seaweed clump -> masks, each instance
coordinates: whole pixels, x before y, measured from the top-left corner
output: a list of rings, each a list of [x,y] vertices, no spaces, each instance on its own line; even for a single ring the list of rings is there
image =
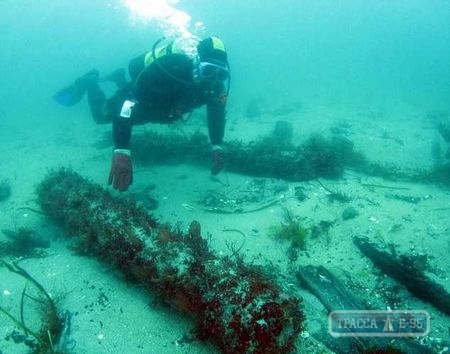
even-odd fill
[[[22,292],[19,309],[20,314],[17,317],[4,307],[0,306],[0,313],[10,319],[23,333],[14,330],[10,337],[17,343],[23,343],[31,349],[33,353],[65,353],[68,348],[74,346],[74,341],[68,338],[70,325],[70,317],[67,316],[68,312],[64,316],[60,316],[57,306],[54,300],[40,283],[23,268],[16,263],[10,264],[4,261],[0,260],[0,265],[6,267],[9,271],[18,275],[25,279],[32,287],[25,286]],[[40,318],[39,324],[30,325],[26,323],[26,301],[30,301],[35,306],[39,312]],[[39,325],[38,329],[32,328]]]
[[[43,211],[64,228],[71,238],[82,240],[84,251],[97,257],[120,271],[130,280],[153,292],[164,302],[177,310],[194,318],[197,323],[197,337],[204,340],[212,340],[226,353],[289,353],[295,350],[295,342],[302,328],[303,316],[298,298],[285,294],[274,278],[255,266],[245,264],[241,258],[220,257],[209,249],[208,241],[202,237],[201,224],[194,220],[186,233],[179,224],[174,227],[157,222],[145,209],[129,199],[119,199],[67,168],[51,173],[38,187],[38,199]]]
[[[34,230],[29,228],[21,227],[16,230],[10,230],[4,229],[0,231],[9,238],[9,242],[0,242],[0,254],[6,254],[18,257],[35,256],[39,256],[44,254],[42,249],[47,248],[50,246],[49,240],[41,237],[36,234]]]
[[[278,240],[287,241],[291,241],[291,248],[303,250],[306,248],[306,239],[309,233],[308,229],[303,226],[298,219],[296,219],[292,213],[286,208],[284,210],[283,221],[278,225],[272,227],[269,231],[270,236]]]

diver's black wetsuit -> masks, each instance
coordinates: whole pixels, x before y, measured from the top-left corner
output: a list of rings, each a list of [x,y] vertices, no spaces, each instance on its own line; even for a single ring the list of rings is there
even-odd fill
[[[92,85],[88,88],[88,100],[94,120],[99,124],[113,122],[113,137],[115,148],[124,149],[129,149],[132,126],[149,122],[164,123],[170,123],[182,118],[186,114],[203,105],[207,106],[207,118],[210,141],[212,145],[221,145],[223,140],[225,124],[225,109],[227,94],[223,82],[198,82],[193,79],[193,60],[185,54],[171,54],[165,56],[145,67],[145,54],[130,61],[128,69],[132,82],[122,86],[111,98],[106,99],[98,84]],[[131,117],[127,119],[120,116],[121,109],[125,100],[131,100],[137,102],[132,109]]]

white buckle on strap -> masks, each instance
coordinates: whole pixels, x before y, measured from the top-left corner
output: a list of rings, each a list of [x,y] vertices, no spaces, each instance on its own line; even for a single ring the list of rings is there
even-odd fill
[[[131,116],[133,106],[137,103],[129,100],[125,100],[122,106],[120,114],[120,117],[125,118],[130,118]]]

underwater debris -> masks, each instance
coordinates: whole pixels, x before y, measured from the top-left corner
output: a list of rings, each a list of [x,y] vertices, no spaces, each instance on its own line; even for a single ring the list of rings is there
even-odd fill
[[[322,236],[326,236],[328,242],[329,241],[329,231],[336,221],[335,220],[331,221],[325,220],[321,220],[318,224],[314,224],[310,229],[310,233],[311,239],[314,239]]]
[[[373,309],[373,301],[367,297],[366,293],[356,291],[357,288],[361,288],[361,284],[354,283],[351,279],[342,279],[333,272],[323,266],[306,265],[299,267],[295,274],[301,287],[305,289],[315,296],[323,305],[327,310],[323,317],[323,321],[328,325],[329,318],[327,314],[333,311],[340,310],[348,310],[346,311],[366,309],[369,310]],[[424,345],[410,341],[392,341],[392,338],[386,337],[360,337],[356,336],[346,337],[341,337],[337,340],[329,335],[326,331],[321,330],[311,333],[328,348],[337,353],[366,353],[370,354],[383,353],[431,353],[436,352]],[[315,321],[321,321],[317,317]]]
[[[395,190],[410,190],[410,188],[408,187],[395,186],[379,184],[369,183],[362,183],[359,185],[370,188],[371,189],[377,188]]]
[[[144,133],[133,137],[132,148],[134,153],[133,157],[136,163],[143,165],[153,164],[157,163],[161,164],[184,163],[191,163],[203,165],[209,164],[210,160],[210,144],[207,136],[199,132],[195,132],[189,136],[172,132],[168,134],[162,134],[152,131],[147,131]]]
[[[336,276],[326,268],[322,266],[307,265],[299,267],[295,274],[301,287],[305,289],[315,296],[323,305],[328,312],[337,310],[366,309],[370,307],[354,295]],[[338,353],[350,353],[354,351],[354,347],[361,348],[355,352],[365,353],[368,346],[365,338],[360,338],[356,337],[351,339],[347,338],[339,338],[339,341],[334,340],[330,340],[330,336],[324,336],[319,334],[319,340],[329,348]]]
[[[43,252],[35,249],[50,248],[50,243],[48,239],[43,238],[37,235],[34,230],[29,228],[21,227],[16,230],[12,230],[2,229],[1,232],[11,240],[8,242],[0,242],[0,253],[7,254],[18,257],[37,256],[43,255]]]
[[[342,219],[345,220],[349,220],[359,216],[359,212],[358,211],[355,207],[349,206],[344,209],[342,213]]]
[[[306,265],[298,268],[296,276],[302,287],[304,287],[317,296],[328,311],[341,310],[355,310],[368,308],[366,303],[353,295],[345,285],[329,270],[323,266]]]
[[[303,159],[306,159],[306,165],[302,167],[309,168],[309,174],[316,178],[320,177],[335,178],[340,177],[348,160],[353,158],[353,143],[346,138],[342,137],[334,136],[330,139],[325,138],[323,135],[315,133],[311,135],[304,144],[299,147]]]
[[[92,254],[119,270],[129,279],[152,291],[163,301],[180,312],[194,318],[198,325],[196,333],[199,339],[214,341],[224,353],[289,353],[294,351],[296,340],[302,328],[303,318],[299,299],[287,295],[271,276],[262,269],[245,263],[240,256],[234,260],[229,257],[221,257],[210,250],[207,241],[202,237],[200,223],[193,221],[186,233],[179,227],[171,228],[158,222],[141,206],[132,201],[114,197],[101,187],[90,182],[71,170],[63,169],[49,173],[37,188],[39,202],[43,210],[73,238],[88,234],[91,240],[90,250]]]
[[[280,145],[272,135],[262,136],[252,142],[246,142],[239,140],[228,141],[224,144],[227,154],[227,171],[254,176],[284,179],[288,181],[306,181],[322,177],[327,178],[339,178],[347,167],[367,175],[381,177],[389,180],[422,183],[435,183],[450,186],[450,163],[436,166],[430,169],[412,169],[398,166],[394,164],[386,164],[370,161],[361,153],[354,150],[353,142],[344,136],[334,135],[329,138],[319,134],[312,134],[305,142],[296,146]],[[210,163],[209,146],[208,137],[200,132],[196,132],[189,136],[174,133],[166,134],[160,134],[153,131],[147,131],[133,139],[134,160],[137,164],[146,165],[153,163],[165,164],[182,163],[191,163],[206,166]]]
[[[343,172],[346,163],[350,160],[354,160],[353,144],[347,139],[333,136],[330,140],[318,134],[313,135],[303,144],[295,146],[288,142],[280,144],[279,134],[289,135],[288,128],[278,128],[284,132],[278,132],[275,138],[273,134],[261,137],[254,141],[247,143],[237,140],[225,143],[225,148],[227,152],[227,170],[254,176],[277,178],[300,181],[313,179],[319,177],[328,177],[332,178],[339,177]],[[141,164],[158,163],[167,163],[189,162],[204,165],[210,164],[209,150],[209,143],[206,135],[197,132],[189,136],[174,133],[165,135],[154,132],[148,131],[146,133],[137,137],[133,141],[136,162]]]
[[[263,203],[259,203],[248,207],[234,207],[234,203],[232,200],[228,205],[225,201],[225,207],[219,207],[217,206],[205,208],[204,211],[219,214],[242,214],[251,213],[263,210],[268,208],[278,203],[281,199],[275,198]],[[222,205],[223,198],[221,202]],[[230,210],[230,205],[232,207]]]
[[[239,188],[234,187],[220,192],[214,190],[208,192],[197,203],[202,206],[204,211],[220,214],[239,214],[250,213],[260,211],[270,207],[278,203],[284,197],[281,193],[286,191],[289,187],[288,183],[282,180],[266,179],[262,178],[258,179],[255,178]]]
[[[431,304],[444,313],[450,316],[450,295],[443,287],[427,277],[424,272],[423,260],[423,256],[419,259],[403,255],[399,256],[395,253],[387,252],[379,248],[365,237],[359,236],[355,236],[353,239],[354,244],[359,248],[361,252],[371,260],[375,266],[379,268],[384,273],[401,283],[416,297]]]
[[[416,204],[424,200],[429,199],[429,196],[423,196],[425,197],[420,196],[402,195],[398,194],[386,193],[385,196],[386,198],[391,199],[402,201],[413,204]]]
[[[4,201],[10,198],[11,194],[11,185],[9,180],[7,179],[3,179],[5,180],[0,181],[0,202]]]
[[[302,202],[309,198],[306,192],[304,187],[298,186],[296,187],[294,187],[295,192],[294,194],[296,198],[299,202]]]
[[[37,294],[29,294],[30,290],[25,285],[20,301],[20,316],[16,317],[8,310],[0,306],[0,313],[10,319],[23,333],[22,335],[16,329],[10,336],[14,339],[16,343],[22,342],[31,349],[33,353],[63,353],[66,349],[71,348],[75,345],[74,341],[69,338],[70,332],[70,318],[67,318],[67,312],[62,316],[60,316],[56,303],[41,284],[23,268],[16,263],[10,264],[0,259],[0,265],[6,267],[9,271],[18,275],[26,280],[28,285],[30,283]],[[24,303],[25,299],[32,302],[38,309],[41,316],[40,327],[36,329],[29,327],[26,323],[25,305]]]

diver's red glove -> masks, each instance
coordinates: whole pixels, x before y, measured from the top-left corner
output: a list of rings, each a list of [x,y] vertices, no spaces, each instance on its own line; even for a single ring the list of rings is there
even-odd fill
[[[224,152],[222,147],[218,145],[214,145],[212,149],[212,164],[211,171],[212,175],[216,175],[223,169],[224,165]]]
[[[112,163],[108,180],[108,184],[113,186],[113,188],[122,191],[126,191],[133,181],[133,175],[131,158],[129,149],[115,149],[113,154]]]

